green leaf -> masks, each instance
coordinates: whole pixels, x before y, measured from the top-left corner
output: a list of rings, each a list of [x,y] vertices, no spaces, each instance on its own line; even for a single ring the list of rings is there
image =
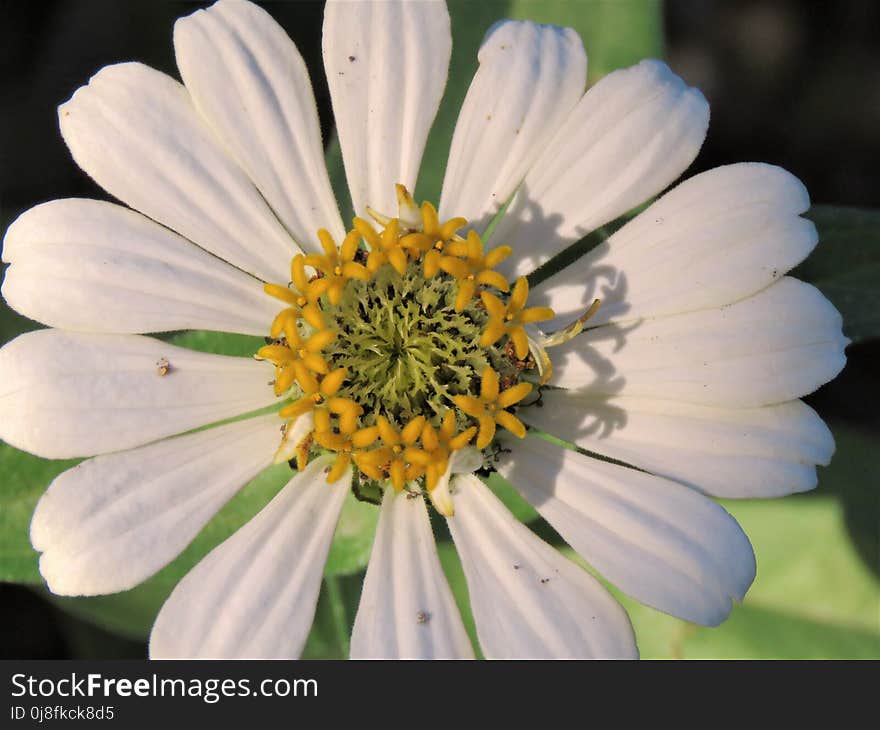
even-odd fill
[[[185,331],[187,332],[172,333],[159,337],[175,345],[206,353],[245,357],[251,357],[265,344],[265,340],[259,337],[246,335],[205,331]]]
[[[662,2],[658,0],[514,0],[510,10],[510,17],[526,20],[572,27],[580,34],[588,57],[588,79],[591,84],[613,70],[633,65],[644,58],[663,58],[663,33]]]
[[[378,521],[379,509],[376,505],[357,500],[350,492],[344,504],[325,568],[325,576],[347,575],[355,573],[365,568],[369,559],[376,525]]]
[[[819,205],[812,207],[807,215],[816,225],[819,235],[819,244],[811,255],[792,272],[793,276],[814,284],[827,296],[843,315],[844,331],[853,341],[861,341],[880,336],[880,211]]]
[[[60,473],[76,464],[78,460],[46,460],[16,449],[0,441],[0,543],[0,581],[26,583],[41,583],[42,579],[37,568],[38,555],[30,545],[29,528],[32,514],[37,502],[49,483]]]
[[[334,129],[325,148],[325,157],[332,189],[338,204],[340,213],[346,226],[350,227],[353,216],[353,210],[346,180],[341,150],[338,137]]]
[[[1,298],[0,301],[0,343],[5,343],[24,332],[40,328],[39,324],[20,315],[9,308]],[[4,271],[8,266],[3,266]]]
[[[818,498],[832,496],[840,502],[852,545],[860,556],[865,567],[880,579],[880,502],[877,495],[876,468],[876,454],[878,439],[877,425],[848,421],[832,415],[827,421],[836,441],[836,451],[829,466],[820,470],[818,489],[808,496]],[[834,388],[833,395],[840,397],[846,392],[838,386],[844,383],[835,383],[829,387]],[[855,409],[855,404],[842,401],[841,406]],[[871,398],[871,394],[862,391],[861,396]]]
[[[364,574],[361,572],[353,575],[325,579],[319,597],[314,622],[301,658],[306,659],[348,659],[351,631],[358,606]]]
[[[530,523],[539,519],[538,513],[519,493],[514,487],[496,472],[493,472],[488,478],[484,480],[497,497],[501,500],[516,519],[525,523]]]
[[[438,542],[438,552],[443,569],[462,616],[464,625],[478,658],[482,658],[477,637],[475,622],[470,608],[466,581],[460,560],[454,546],[451,542],[445,540]]]

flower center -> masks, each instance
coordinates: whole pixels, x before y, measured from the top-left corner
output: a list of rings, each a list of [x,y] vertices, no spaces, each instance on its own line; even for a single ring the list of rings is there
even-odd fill
[[[529,286],[523,276],[512,286],[495,268],[511,251],[505,245],[486,251],[478,233],[457,234],[467,223],[461,217],[442,222],[429,202],[417,207],[406,189],[398,185],[399,217],[391,218],[368,210],[377,225],[358,217],[339,246],[325,229],[317,232],[324,254],[297,255],[292,261],[289,285],[265,284],[266,292],[287,304],[271,324],[269,341],[255,356],[275,365],[275,393],[290,400],[279,412],[285,423],[276,461],[294,459],[299,469],[315,454],[331,452],[336,458],[326,478],[333,483],[353,465],[357,495],[365,481],[378,490],[389,484],[396,490],[426,491],[441,513],[453,513],[447,481],[459,462],[466,461],[471,471],[492,457],[498,426],[522,438],[526,429],[514,412],[534,388],[547,380],[540,375],[550,363],[540,343],[526,332],[529,325],[555,317],[547,307],[525,308]]]
[[[337,395],[357,402],[364,410],[362,425],[373,425],[380,414],[401,428],[420,414],[436,427],[452,404],[452,396],[469,394],[485,369],[490,366],[504,376],[516,375],[515,363],[500,348],[480,346],[479,339],[489,317],[478,299],[472,299],[458,312],[455,308],[458,285],[448,276],[424,277],[420,260],[409,261],[402,277],[392,266],[382,267],[369,282],[354,280],[349,283],[339,304],[324,308],[329,328],[339,334],[323,353],[332,367],[345,367],[347,376]],[[464,420],[459,419],[459,427],[465,426]]]

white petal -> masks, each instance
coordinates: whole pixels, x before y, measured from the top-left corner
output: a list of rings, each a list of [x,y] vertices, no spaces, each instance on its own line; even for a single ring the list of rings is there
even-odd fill
[[[833,378],[845,364],[844,348],[849,341],[841,334],[841,317],[827,299],[811,285],[786,277],[750,298],[725,307],[635,322],[630,325],[609,324],[593,329],[550,351],[555,373],[552,383],[569,389],[583,388],[593,393],[679,400],[692,403],[738,408],[754,407],[792,400],[809,393]]]
[[[673,401],[630,397],[609,397],[573,391],[546,390],[542,395],[543,407],[523,409],[518,414],[524,421],[588,450],[684,483],[705,493],[726,498],[777,497],[814,488],[817,482],[815,465],[827,465],[834,450],[834,440],[829,430],[812,409],[799,401],[758,408],[732,409],[695,405]]]
[[[481,452],[472,446],[465,446],[453,452],[444,474],[440,476],[435,486],[428,494],[435,509],[441,514],[448,517],[454,515],[454,503],[450,490],[450,482],[453,476],[459,474],[472,474],[483,466],[484,456]]]
[[[464,216],[476,230],[483,230],[520,183],[542,150],[580,98],[585,89],[587,60],[580,38],[573,29],[518,21],[500,21],[489,29],[478,53],[479,67],[470,86],[458,118],[452,141],[440,202],[440,217]]]
[[[296,477],[254,518],[209,554],[180,581],[160,611],[150,637],[150,658],[296,658],[300,654],[312,624],[327,555],[341,508],[350,485],[350,471],[336,483],[328,485],[324,472],[332,457],[323,457],[314,461]]]
[[[47,458],[66,458],[91,455],[127,449],[270,405],[276,400],[271,386],[272,366],[246,358],[200,353],[142,336],[81,334],[49,329],[22,334],[0,349],[0,438],[14,446]]]
[[[179,70],[198,110],[240,164],[302,249],[316,248],[316,230],[326,227],[340,241],[344,231],[327,173],[316,106],[306,66],[292,41],[267,12],[252,3],[224,0],[177,21],[174,30],[174,46]]]
[[[323,33],[323,57],[346,174],[356,214],[363,215],[366,205],[388,215],[397,211],[396,182],[413,191],[427,137],[445,87],[451,50],[450,20],[445,3],[428,0],[420,2],[357,2],[330,0],[326,3]]]
[[[611,582],[639,601],[689,621],[713,627],[725,619],[731,609],[733,600],[741,601],[755,577],[755,562],[750,543],[734,519],[714,501],[682,485],[632,469],[602,462],[530,435],[512,445],[513,452],[502,456],[498,470],[507,478],[578,553]]]
[[[273,414],[158,442],[138,449],[97,457],[82,463],[56,477],[37,505],[31,525],[31,542],[42,554],[39,568],[53,593],[64,595],[95,595],[127,590],[148,578],[178,555],[234,493],[270,464],[272,454],[278,443],[280,418]]]
[[[31,318],[62,329],[112,333],[162,332],[183,329],[202,329],[264,335],[281,305],[264,293],[261,282],[220,260],[144,216],[109,202],[67,198],[43,204],[24,212],[5,233],[2,261],[10,263],[3,285],[3,296],[12,308]]]
[[[630,68],[609,73],[586,93],[531,169],[494,234],[498,240],[512,246],[515,252],[499,269],[519,275],[526,274],[592,230],[616,218],[655,195],[679,177],[696,156],[705,137],[709,115],[708,105],[699,90],[687,87],[664,63],[650,59]]]
[[[448,470],[452,474],[457,474],[472,473],[482,468],[484,461],[484,455],[479,450],[472,446],[465,446],[453,452]]]
[[[636,658],[637,650],[631,625],[625,611],[593,577],[541,540],[514,518],[488,488],[475,476],[456,477],[453,482],[456,513],[447,521],[463,565],[481,648],[487,658]]]
[[[798,216],[810,207],[807,191],[799,180],[781,168],[759,163],[742,163],[713,169],[683,182],[585,256],[535,287],[529,301],[554,308],[562,325],[583,313],[596,297],[603,301],[590,325],[711,308],[737,301],[765,288],[805,258],[818,242],[814,223]]]
[[[298,448],[310,437],[314,427],[314,414],[310,412],[299,416],[292,424],[288,421],[284,429],[282,437],[273,456],[272,463],[277,464],[288,462],[296,458]]]
[[[290,258],[299,250],[240,167],[223,150],[196,111],[184,86],[162,73],[136,62],[104,67],[59,108],[60,130],[76,162],[109,193],[221,258],[265,280],[288,281]]]
[[[387,488],[351,639],[351,658],[473,658],[473,650],[439,560],[425,503],[422,498],[409,499],[405,493],[398,494]]]

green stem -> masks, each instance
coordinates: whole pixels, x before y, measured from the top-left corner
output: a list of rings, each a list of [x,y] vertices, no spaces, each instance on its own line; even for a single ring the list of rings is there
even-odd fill
[[[345,603],[339,576],[325,576],[325,585],[338,645],[343,658],[347,658],[349,653],[350,629]]]

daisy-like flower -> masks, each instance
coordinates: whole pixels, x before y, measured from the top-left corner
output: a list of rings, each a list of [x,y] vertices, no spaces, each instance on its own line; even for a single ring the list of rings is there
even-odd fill
[[[449,15],[441,2],[326,3],[323,57],[356,220],[344,226],[328,180],[311,86],[297,49],[266,12],[247,2],[223,0],[176,23],[173,41],[183,84],[135,62],[105,67],[59,109],[61,132],[77,163],[123,205],[91,200],[56,200],[26,211],[5,234],[3,295],[13,308],[51,328],[22,335],[0,350],[0,436],[16,447],[48,458],[93,457],[57,477],[39,503],[30,530],[46,583],[57,594],[94,595],[129,589],[171,561],[239,488],[275,461],[292,461],[293,478],[261,512],[203,559],[176,587],[155,621],[149,648],[153,657],[296,657],[309,632],[334,528],[347,493],[364,481],[383,490],[379,522],[352,636],[352,655],[363,657],[468,657],[474,655],[434,547],[428,509],[444,515],[462,561],[481,649],[487,657],[634,657],[638,652],[628,616],[595,577],[547,545],[511,515],[481,478],[498,470],[599,574],[639,601],[692,622],[715,626],[744,595],[756,572],[751,546],[738,525],[711,497],[773,497],[812,488],[833,450],[832,435],[800,397],[835,376],[844,363],[840,316],[815,288],[785,276],[817,243],[805,188],[791,174],[766,164],[736,164],[694,176],[665,193],[601,245],[529,290],[524,277],[591,231],[662,193],[694,160],[707,130],[705,99],[656,60],[609,74],[585,93],[587,59],[576,32],[510,20],[490,28],[456,126],[439,206],[413,201],[417,170],[446,80],[451,44]],[[250,359],[198,353],[141,335],[187,328],[269,336],[269,343]],[[490,243],[483,234],[503,208]]]

